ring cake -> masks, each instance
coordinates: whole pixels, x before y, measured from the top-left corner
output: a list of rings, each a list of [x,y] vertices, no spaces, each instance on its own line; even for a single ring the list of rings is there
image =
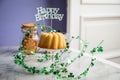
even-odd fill
[[[62,49],[66,48],[66,44],[64,35],[62,33],[58,32],[50,32],[46,33],[48,32],[43,32],[40,36],[40,40],[38,46],[38,47],[42,48],[51,49]]]

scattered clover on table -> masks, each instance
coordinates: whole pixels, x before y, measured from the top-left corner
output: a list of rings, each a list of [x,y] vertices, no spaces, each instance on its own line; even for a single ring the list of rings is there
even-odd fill
[[[103,48],[101,44],[103,43],[103,39],[99,44],[99,45],[94,48],[90,51],[91,55],[92,55],[90,64],[88,66],[85,70],[78,75],[73,74],[75,73],[69,72],[68,73],[67,67],[69,66],[77,60],[81,58],[83,56],[84,56],[85,53],[88,46],[88,43],[85,41],[81,40],[80,36],[73,36],[70,41],[71,42],[68,42],[66,43],[67,47],[63,50],[59,51],[55,51],[55,55],[48,54],[45,50],[44,54],[43,54],[37,58],[37,61],[41,63],[45,63],[44,62],[52,60],[52,62],[49,67],[47,67],[45,66],[40,69],[38,69],[34,66],[29,66],[25,63],[25,59],[30,56],[28,56],[22,53],[25,51],[20,49],[19,50],[15,56],[14,57],[15,59],[14,60],[15,64],[17,64],[23,67],[25,70],[34,74],[42,74],[47,75],[52,74],[56,76],[56,80],[67,80],[65,79],[70,80],[68,79],[72,80],[70,79],[76,80],[80,80],[82,77],[87,75],[90,69],[90,68],[94,66],[94,62],[96,59],[94,58],[94,54],[97,52],[103,52]],[[82,47],[81,51],[80,52],[77,56],[77,57],[74,58],[69,60],[69,61],[64,62],[60,62],[62,61],[60,60],[63,54],[67,54],[69,55],[72,51],[69,49],[70,45],[70,43],[75,39],[77,39],[81,41],[83,46]],[[41,27],[42,31],[46,30],[46,28],[47,27],[43,26]],[[35,57],[35,53],[33,52],[31,52],[33,57],[34,55]],[[53,30],[51,27],[51,31],[54,31],[56,30]],[[24,36],[26,37],[29,35]],[[28,34],[27,32],[26,34]]]

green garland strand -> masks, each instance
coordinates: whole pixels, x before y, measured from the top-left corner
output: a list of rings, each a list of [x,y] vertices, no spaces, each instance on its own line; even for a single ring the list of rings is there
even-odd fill
[[[88,46],[87,42],[80,39],[80,36],[76,36],[78,37],[72,37],[71,41],[68,43],[67,44],[67,48],[64,48],[66,49],[60,51],[60,53],[56,52],[54,56],[47,53],[48,52],[43,52],[45,53],[41,55],[43,56],[39,56],[39,58],[37,58],[37,61],[41,63],[47,61],[49,61],[53,59],[53,60],[52,64],[48,67],[45,66],[40,69],[35,69],[37,68],[33,66],[31,67],[26,65],[25,60],[28,56],[22,53],[25,51],[20,49],[19,50],[15,56],[14,55],[15,60],[14,58],[14,63],[19,65],[23,67],[25,70],[34,74],[36,73],[37,74],[46,74],[44,75],[52,74],[56,76],[56,80],[60,80],[60,79],[64,80],[68,79],[67,80],[71,79],[70,80],[74,79],[72,80],[80,80],[82,77],[87,75],[90,69],[90,68],[94,66],[94,62],[96,59],[94,58],[94,54],[97,52],[103,52],[103,48],[101,44],[104,42],[102,40],[99,45],[91,50],[90,52],[92,56],[91,61],[88,67],[81,73],[77,76],[72,73],[73,72],[68,73],[67,67],[69,66],[77,60],[81,58],[83,56],[84,56],[85,53]],[[78,57],[76,57],[72,59],[68,61],[70,62],[61,62],[60,60],[62,56],[64,53],[68,54],[72,53],[71,52],[70,48],[69,50],[70,44],[73,39],[78,39],[83,42],[83,47],[81,51],[77,56]],[[35,55],[35,53],[33,52],[31,52],[34,57]],[[26,34],[29,34],[27,33],[26,32],[25,37],[29,36],[27,35]],[[41,27],[44,29],[46,28]],[[30,32],[29,30],[28,32]]]

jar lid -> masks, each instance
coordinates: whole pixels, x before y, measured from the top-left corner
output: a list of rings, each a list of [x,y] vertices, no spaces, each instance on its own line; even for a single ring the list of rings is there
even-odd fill
[[[37,29],[37,27],[35,23],[26,23],[22,24],[22,27],[20,28],[25,29],[32,28]]]

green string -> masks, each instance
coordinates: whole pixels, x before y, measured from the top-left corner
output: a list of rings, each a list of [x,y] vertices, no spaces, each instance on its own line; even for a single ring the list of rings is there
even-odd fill
[[[61,63],[60,59],[62,56],[62,54],[67,53],[68,53],[68,54],[72,52],[69,49],[69,47],[65,48],[62,52],[61,50],[59,54],[58,51],[53,58],[54,58],[53,63],[48,67],[45,66],[40,69],[35,69],[37,68],[33,66],[31,67],[26,65],[25,60],[27,57],[27,56],[23,54],[24,50],[19,50],[15,56],[14,63],[19,65],[23,67],[25,70],[34,74],[36,73],[37,74],[43,74],[47,75],[51,73],[54,75],[56,75],[56,79],[66,79],[70,78],[71,79],[80,80],[82,76],[86,76],[88,73],[90,69],[90,68],[94,66],[94,63],[95,59],[93,57],[95,52],[103,52],[103,47],[100,45],[104,42],[102,40],[99,45],[91,50],[90,52],[92,55],[91,61],[88,67],[81,73],[78,76],[74,75],[71,71],[69,74],[63,75],[61,74],[66,73],[68,72],[67,67],[69,66],[77,60],[81,58],[83,55],[84,57],[84,54],[88,46],[87,42],[82,40],[81,40],[79,36],[75,36],[77,37],[72,37],[72,39],[68,44],[67,42],[67,46],[70,46],[70,42],[71,43],[73,39],[78,39],[83,42],[83,47],[81,51],[78,55],[78,56],[70,60],[70,62],[63,62]],[[41,63],[42,62],[48,61],[52,60],[52,55],[47,54],[43,54],[42,56],[37,59],[37,61]],[[30,53],[33,54],[34,57],[35,53],[33,52]]]

